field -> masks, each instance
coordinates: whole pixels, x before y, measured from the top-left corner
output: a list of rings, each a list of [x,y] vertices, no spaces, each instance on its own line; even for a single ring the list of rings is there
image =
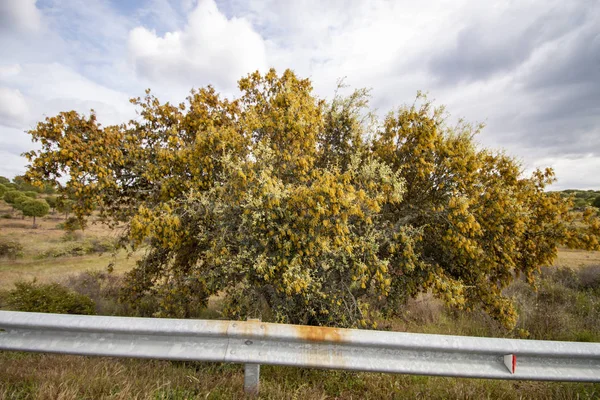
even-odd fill
[[[133,360],[0,352],[0,399],[94,399],[98,398],[131,399],[243,398],[243,368],[238,365]],[[383,329],[415,332],[563,340],[600,341],[600,252],[586,252],[561,249],[555,265],[544,269],[536,292],[519,279],[506,290],[518,302],[521,318],[516,330],[508,332],[481,312],[457,312],[446,308],[431,296],[425,295],[408,303],[400,318],[381,324]],[[489,399],[548,398],[571,399],[600,398],[600,385],[586,384],[496,381],[330,371],[264,366],[261,372],[261,397],[279,399],[447,398]],[[75,282],[85,271],[104,270],[112,263],[115,277],[131,268],[143,253],[127,256],[123,251],[113,254],[110,244],[117,234],[100,225],[92,225],[83,232],[68,234],[58,226],[65,218],[55,214],[38,221],[38,227],[33,230],[31,219],[22,220],[16,213],[10,218],[12,210],[5,204],[0,205],[0,229],[0,239],[17,241],[23,246],[22,257],[14,259],[0,258],[0,290],[9,291],[17,281],[35,279],[39,282]],[[218,317],[218,302],[211,302],[211,316]]]

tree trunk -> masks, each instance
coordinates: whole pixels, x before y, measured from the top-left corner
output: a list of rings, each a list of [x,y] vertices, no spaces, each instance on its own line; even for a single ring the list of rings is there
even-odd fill
[[[33,219],[33,228],[37,227],[36,226],[36,218],[34,214]]]

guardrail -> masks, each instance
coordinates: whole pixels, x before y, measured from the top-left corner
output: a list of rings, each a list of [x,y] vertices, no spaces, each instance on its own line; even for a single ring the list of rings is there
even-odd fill
[[[245,389],[247,393],[258,393],[260,364],[265,364],[363,371],[480,378],[600,382],[600,343],[585,343],[469,337],[332,328],[266,323],[257,320],[237,321],[163,319],[50,314],[0,311],[0,350],[6,350],[156,359],[245,363]]]

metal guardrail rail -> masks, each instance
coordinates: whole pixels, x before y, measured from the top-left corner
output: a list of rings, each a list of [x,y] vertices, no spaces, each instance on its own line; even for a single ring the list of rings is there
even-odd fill
[[[0,311],[0,350],[6,350],[154,359],[227,362],[246,364],[245,391],[256,394],[258,388],[260,364],[264,364],[379,372],[480,378],[600,382],[600,343],[586,343],[488,338],[422,334],[333,328],[265,323],[258,320],[238,321],[164,319],[69,315]]]

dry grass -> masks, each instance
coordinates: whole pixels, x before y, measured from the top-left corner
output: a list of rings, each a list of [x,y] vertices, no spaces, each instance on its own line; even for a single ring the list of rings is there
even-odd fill
[[[1,371],[0,376],[0,399],[177,399],[230,399],[243,398],[243,368],[238,365],[214,364],[84,357],[0,352]],[[446,378],[302,369],[295,368],[264,366],[261,371],[261,398],[270,399],[489,399],[553,398],[564,399],[591,399],[600,397],[600,386],[591,384],[550,383],[542,382],[514,382],[487,380]]]
[[[47,282],[59,280],[82,271],[104,269],[112,262],[115,272],[124,272],[130,270],[141,256],[141,252],[128,256],[123,250],[116,253],[90,254],[74,257],[69,256],[61,257],[42,257],[46,253],[63,248],[69,245],[65,240],[65,231],[56,227],[59,223],[64,222],[64,217],[57,214],[37,219],[37,228],[32,228],[32,222],[30,218],[22,220],[15,211],[14,217],[10,219],[0,218],[0,239],[17,240],[23,247],[23,257],[15,260],[0,258],[0,289],[9,289],[16,281],[36,279],[41,282]],[[101,224],[90,224],[84,232],[78,231],[75,235],[81,241],[102,238],[116,239],[118,232],[109,229]],[[4,203],[0,201],[0,215],[11,214],[11,208]]]
[[[587,266],[600,266],[600,251],[591,251],[573,250],[565,248],[559,248],[558,256],[553,266],[562,266],[571,268],[575,268]]]
[[[243,380],[243,374],[240,367],[231,366],[219,369],[216,365],[207,366],[201,374],[182,363],[173,363],[164,361],[116,359],[17,353],[0,353],[4,370],[0,376],[0,398],[13,399],[94,399],[106,398],[117,399],[195,398],[201,393],[213,398],[212,393],[230,398],[237,393],[240,398],[240,386]]]
[[[110,263],[114,263],[114,268],[116,272],[124,272],[129,270],[134,266],[139,254],[129,257],[122,251],[113,256],[109,254],[94,254],[77,257],[67,257],[51,258],[40,260],[31,259],[15,260],[4,260],[0,261],[0,289],[10,289],[16,281],[23,280],[30,280],[34,278],[41,282],[48,282],[60,280],[69,276],[88,270],[106,269]]]

